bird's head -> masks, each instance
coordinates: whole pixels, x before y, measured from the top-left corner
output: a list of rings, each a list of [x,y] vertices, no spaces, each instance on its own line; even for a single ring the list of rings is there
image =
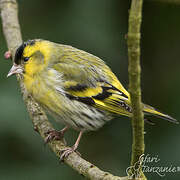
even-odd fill
[[[34,39],[36,40],[29,40],[26,42],[25,42],[18,47],[15,54],[14,63],[7,76],[8,77],[14,74],[20,74],[24,75],[25,74],[31,76],[32,76],[37,73],[38,73],[42,70],[43,70],[47,63],[48,58],[49,60],[50,50],[50,45],[49,41],[47,41],[39,39]]]

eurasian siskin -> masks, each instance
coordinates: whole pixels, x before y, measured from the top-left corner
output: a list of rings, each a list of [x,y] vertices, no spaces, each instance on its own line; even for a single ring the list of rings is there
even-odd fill
[[[25,87],[28,93],[49,113],[59,122],[63,123],[66,127],[60,132],[61,136],[70,127],[75,129],[80,132],[79,136],[75,144],[72,148],[65,151],[62,157],[66,156],[73,151],[77,149],[81,136],[83,132],[96,130],[104,125],[108,121],[112,119],[114,115],[122,115],[130,117],[132,114],[131,102],[129,94],[124,88],[108,66],[99,58],[86,52],[70,46],[59,44],[44,40],[39,39],[35,39],[23,43],[17,50],[15,56],[14,64],[9,73],[8,76],[18,73],[22,75]],[[154,108],[148,105],[143,104],[143,110],[145,114],[155,115],[167,120],[177,123],[175,119],[158,111]]]

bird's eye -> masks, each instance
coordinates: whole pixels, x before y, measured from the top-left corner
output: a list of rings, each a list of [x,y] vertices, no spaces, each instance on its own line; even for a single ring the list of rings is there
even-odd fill
[[[27,62],[29,59],[29,57],[24,57],[24,62]]]

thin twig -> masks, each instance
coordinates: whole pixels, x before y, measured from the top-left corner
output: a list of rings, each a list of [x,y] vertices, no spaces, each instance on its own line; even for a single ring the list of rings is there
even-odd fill
[[[16,0],[0,0],[0,4],[1,16],[3,28],[4,35],[7,43],[8,48],[11,52],[13,57],[14,57],[15,51],[18,46],[22,43],[22,40],[18,18],[17,14],[18,10]],[[70,154],[66,160],[65,158],[65,163],[69,165],[70,167],[74,169],[80,174],[86,177],[87,178],[94,180],[124,180],[128,178],[126,177],[121,177],[115,176],[107,172],[105,172],[101,170],[97,167],[96,166],[80,157],[77,153],[73,152],[75,153]],[[18,78],[18,82],[19,81],[24,101],[27,107],[27,109],[32,120],[34,127],[34,128],[41,136],[45,141],[45,133],[49,131],[50,130],[54,130],[52,126],[49,122],[46,115],[38,104],[34,101],[30,95],[28,95],[23,85],[22,81],[19,76]],[[60,156],[59,151],[65,148],[65,146],[62,141],[53,141],[49,143],[50,147],[58,157]]]
[[[140,157],[144,152],[144,116],[142,110],[141,94],[140,79],[141,70],[140,63],[140,31],[142,16],[142,8],[143,0],[132,0],[129,15],[129,20],[128,39],[127,44],[128,42],[128,51],[129,65],[128,69],[129,73],[129,89],[131,100],[133,112],[132,121],[133,139],[131,165],[133,166],[138,162]],[[142,172],[141,171],[142,177],[144,176]]]

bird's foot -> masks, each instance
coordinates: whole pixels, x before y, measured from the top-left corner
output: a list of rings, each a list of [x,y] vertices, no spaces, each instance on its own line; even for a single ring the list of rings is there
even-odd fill
[[[51,130],[47,132],[46,133],[45,144],[46,144],[53,140],[62,140],[64,137],[64,132],[61,131]]]
[[[65,145],[66,145],[66,143],[64,137],[65,132],[67,131],[69,127],[67,126],[62,129],[63,130],[58,131],[54,130],[50,130],[44,134],[48,137],[45,138],[45,144],[46,144],[53,140],[63,140]]]
[[[82,155],[77,151],[77,147],[75,146],[71,146],[73,147],[67,147],[60,151],[61,153],[60,157],[60,161],[62,161],[63,162],[66,157],[68,157],[71,153],[75,152],[80,156]]]

